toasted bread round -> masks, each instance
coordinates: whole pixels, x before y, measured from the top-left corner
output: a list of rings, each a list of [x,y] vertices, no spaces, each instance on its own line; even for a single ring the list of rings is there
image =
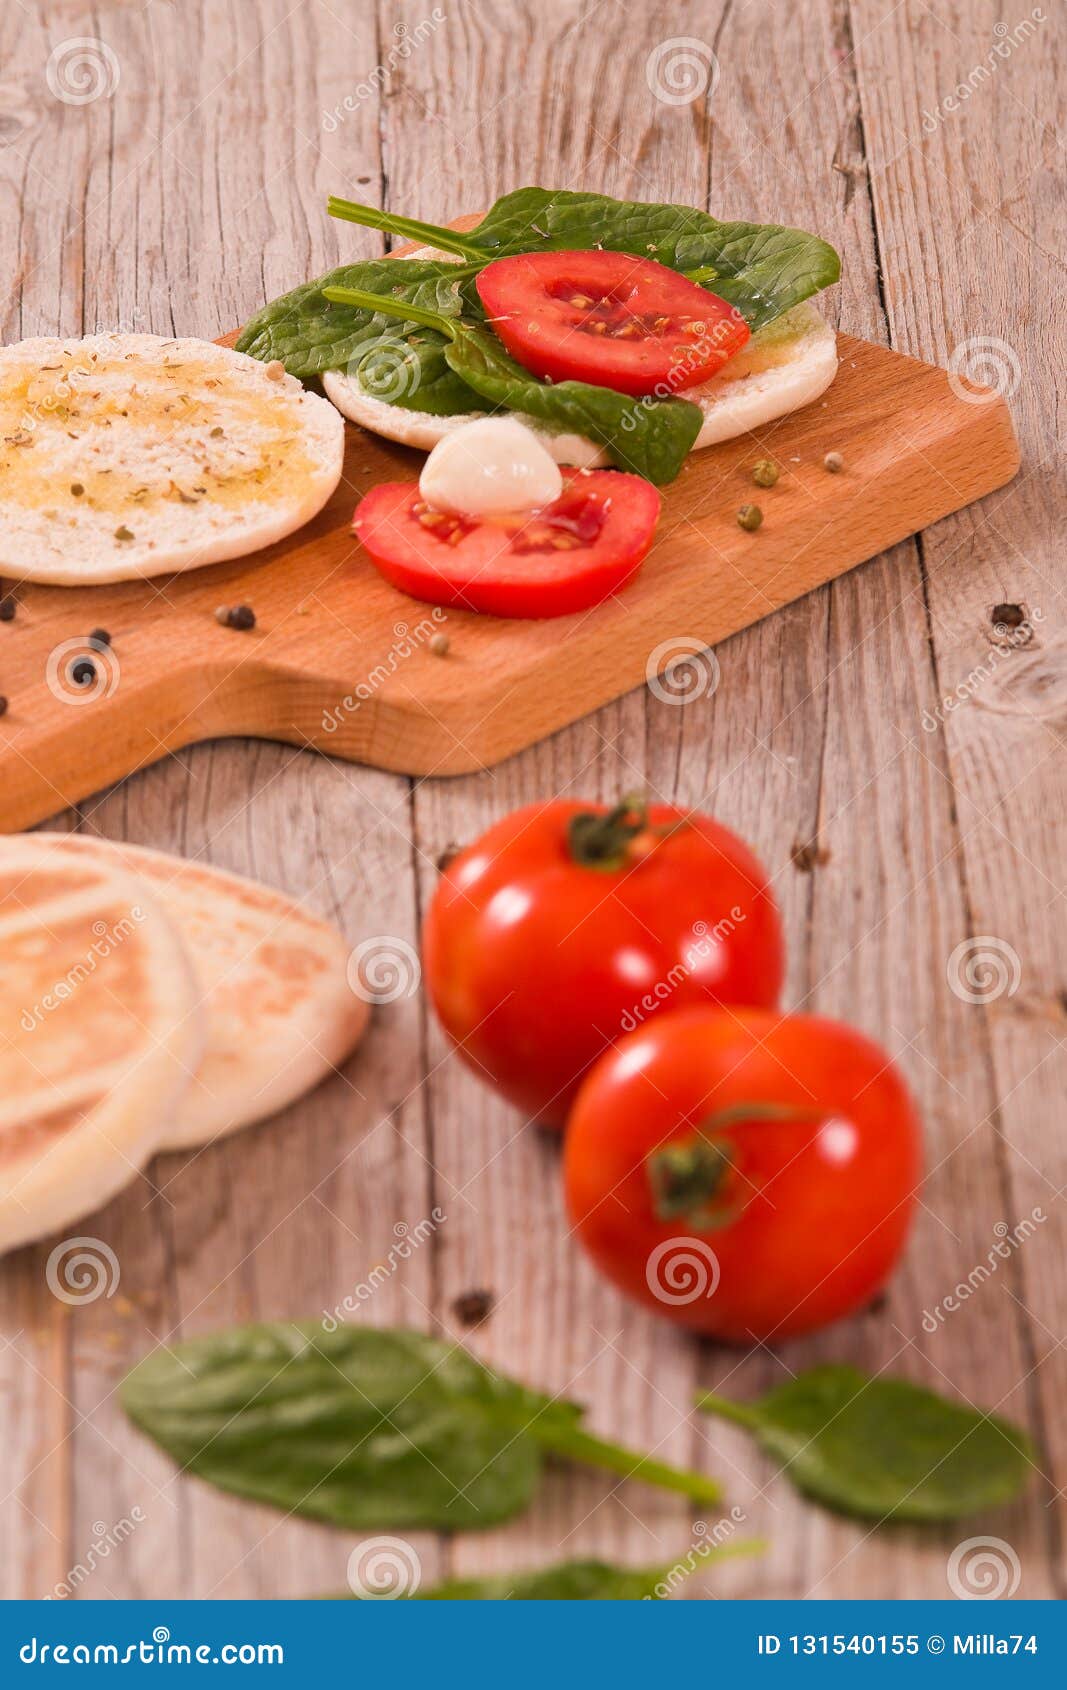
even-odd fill
[[[115,858],[143,880],[183,940],[208,1021],[203,1059],[160,1139],[159,1149],[196,1147],[277,1112],[315,1086],[344,1060],[361,1038],[370,1015],[367,1003],[353,992],[347,978],[348,948],[339,932],[272,888],[201,863],[122,843],[79,837],[72,844],[83,857],[97,861]]]
[[[343,425],[332,406],[281,370],[209,342],[134,334],[99,334],[82,339],[37,338],[0,348],[0,576],[65,585],[102,583],[198,568],[257,551],[293,532],[317,514],[339,483],[343,459]]]
[[[0,1251],[64,1228],[109,1200],[138,1173],[155,1151],[167,1119],[199,1063],[203,1043],[199,992],[180,940],[159,904],[118,859],[84,852],[65,836],[32,834],[0,838],[0,1148]]]

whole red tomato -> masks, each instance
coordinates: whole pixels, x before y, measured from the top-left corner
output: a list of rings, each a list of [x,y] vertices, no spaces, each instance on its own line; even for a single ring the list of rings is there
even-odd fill
[[[503,819],[451,862],[443,875],[425,921],[423,951],[428,987],[444,1029],[473,1069],[534,1120],[561,1126],[584,1073],[606,1048],[662,1010],[715,1002],[774,1006],[784,975],[779,915],[760,863],[737,836],[700,813],[627,801],[615,807],[559,800],[524,808]]]
[[[885,1282],[903,1246],[921,1177],[921,1126],[905,1085],[884,1051],[848,1026],[821,1018],[752,1011],[692,1010],[661,1017],[622,1042],[596,1065],[583,1085],[568,1124],[564,1155],[567,1206],[580,1240],[604,1273],[629,1295],[659,1313],[704,1334],[732,1342],[772,1341],[825,1325],[864,1306]]]

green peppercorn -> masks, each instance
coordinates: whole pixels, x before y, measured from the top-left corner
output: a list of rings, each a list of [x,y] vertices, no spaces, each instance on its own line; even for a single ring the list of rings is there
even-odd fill
[[[780,471],[776,463],[768,459],[761,459],[756,462],[752,470],[752,479],[759,487],[770,488],[774,486],[779,478]]]
[[[752,504],[746,504],[740,508],[737,514],[737,520],[740,527],[748,532],[755,532],[760,526],[763,520],[763,514],[761,508]]]

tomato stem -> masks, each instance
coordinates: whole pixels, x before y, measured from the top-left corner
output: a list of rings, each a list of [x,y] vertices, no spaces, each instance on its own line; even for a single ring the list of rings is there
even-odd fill
[[[454,231],[331,195],[327,204],[328,213],[332,216],[364,226],[407,237],[444,252],[449,252],[485,263],[489,261],[489,255],[481,248]]]
[[[663,1222],[681,1220],[695,1232],[705,1232],[726,1225],[740,1211],[731,1204],[723,1188],[735,1162],[729,1130],[741,1123],[812,1121],[813,1111],[809,1108],[759,1101],[731,1104],[705,1117],[691,1134],[663,1144],[646,1156],[645,1165],[655,1213]],[[747,1206],[747,1196],[739,1207]]]
[[[648,830],[647,803],[641,794],[628,794],[608,812],[579,812],[572,817],[568,826],[568,847],[573,860],[583,867],[604,871],[617,870],[626,864],[630,845],[635,838]]]
[[[682,1215],[695,1229],[716,1224],[716,1214],[710,1207],[732,1165],[729,1151],[716,1142],[699,1136],[691,1140],[669,1144],[649,1155],[646,1162],[656,1215],[665,1221]]]
[[[542,1445],[555,1456],[607,1470],[625,1478],[638,1479],[662,1489],[681,1494],[701,1503],[717,1502],[721,1497],[721,1486],[711,1478],[698,1472],[678,1469],[577,1428],[552,1426],[535,1422],[529,1429]]]

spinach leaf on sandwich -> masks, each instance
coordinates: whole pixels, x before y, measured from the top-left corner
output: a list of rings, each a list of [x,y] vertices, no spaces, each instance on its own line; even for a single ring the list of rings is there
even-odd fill
[[[474,280],[482,265],[462,266],[442,260],[409,260],[402,263],[379,259],[342,266],[318,280],[303,285],[267,305],[250,320],[237,340],[236,349],[263,361],[281,360],[289,373],[306,380],[335,369],[348,369],[368,392],[391,403],[441,415],[457,414],[478,408],[478,396],[462,387],[445,362],[446,336],[411,322],[406,329],[398,326],[396,312],[386,315],[331,302],[323,293],[327,286],[360,289],[448,317],[462,314],[475,320],[483,315]],[[398,358],[411,357],[409,379],[396,380]]]
[[[266,361],[280,359],[290,373],[305,379],[347,367],[363,342],[383,329],[355,308],[331,307],[323,292],[329,286],[390,295],[446,316],[483,317],[474,282],[479,270],[496,258],[530,250],[583,250],[598,246],[651,258],[681,272],[737,307],[754,332],[839,278],[840,264],[835,250],[819,237],[780,225],[720,221],[699,210],[681,205],[619,201],[603,195],[530,187],[503,196],[472,231],[466,234],[340,199],[329,200],[331,215],[430,245],[463,260],[407,259],[399,276],[391,258],[344,265],[270,303],[252,318],[237,341],[237,349]],[[419,388],[430,387],[440,374],[441,343],[423,335],[415,341],[428,370]],[[431,409],[406,397],[391,401],[417,409]],[[468,407],[458,402],[464,395],[454,390],[455,415]]]
[[[701,428],[702,416],[699,407],[680,399],[635,399],[606,388],[574,381],[545,384],[512,359],[488,327],[456,317],[443,317],[406,302],[396,302],[352,288],[325,288],[326,299],[373,313],[401,314],[447,339],[444,357],[451,370],[477,397],[470,409],[504,408],[532,417],[559,432],[572,432],[603,445],[615,467],[640,475],[657,485],[675,479]]]
[[[463,234],[333,198],[328,203],[332,215],[408,237],[458,255],[474,265],[517,253],[546,250],[584,250],[598,246],[651,259],[679,271],[736,307],[754,332],[840,278],[840,257],[827,242],[804,231],[782,225],[719,221],[707,213],[684,205],[622,201],[600,194],[528,187],[501,197],[475,228]]]

